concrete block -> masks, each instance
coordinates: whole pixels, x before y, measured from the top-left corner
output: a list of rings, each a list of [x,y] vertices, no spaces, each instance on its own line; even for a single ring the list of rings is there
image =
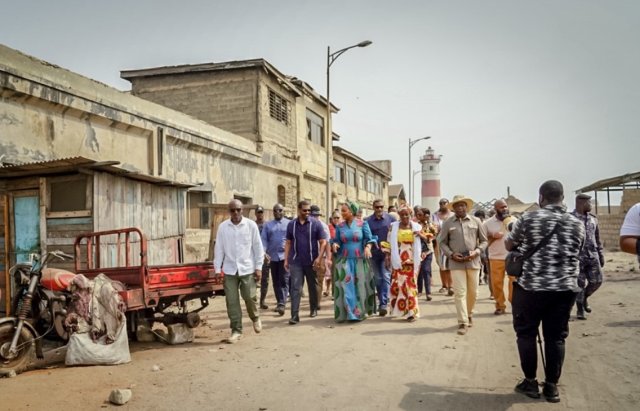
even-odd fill
[[[167,341],[168,339],[169,344],[175,345],[189,342],[193,342],[194,338],[195,338],[193,329],[186,326],[186,324],[180,324],[174,324],[167,326],[168,332],[169,330]]]

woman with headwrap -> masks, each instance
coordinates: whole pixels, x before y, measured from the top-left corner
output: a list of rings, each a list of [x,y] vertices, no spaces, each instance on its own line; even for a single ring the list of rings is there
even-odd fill
[[[352,201],[341,204],[341,211],[342,221],[336,227],[336,232],[332,242],[333,251],[335,256],[334,267],[334,312],[336,322],[342,322],[347,320],[356,321],[365,319],[367,315],[371,315],[375,308],[375,280],[370,270],[368,261],[371,257],[371,248],[376,242],[366,221],[354,217],[360,206]]]
[[[399,212],[400,220],[392,223],[390,227],[389,241],[391,248],[391,258],[392,272],[390,292],[391,308],[390,315],[405,318],[411,322],[416,320],[419,316],[419,310],[417,294],[416,279],[420,268],[421,256],[421,240],[419,234],[422,228],[419,224],[411,221],[411,209],[405,205],[400,208]]]

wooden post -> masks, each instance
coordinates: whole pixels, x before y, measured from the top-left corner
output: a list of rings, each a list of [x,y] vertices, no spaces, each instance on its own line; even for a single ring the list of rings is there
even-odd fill
[[[11,294],[10,290],[11,279],[9,274],[10,264],[9,252],[10,246],[9,214],[9,196],[4,194],[4,233],[5,239],[4,243],[5,247],[4,246],[5,257],[4,261],[5,271],[5,312],[6,316],[10,316],[11,302]]]

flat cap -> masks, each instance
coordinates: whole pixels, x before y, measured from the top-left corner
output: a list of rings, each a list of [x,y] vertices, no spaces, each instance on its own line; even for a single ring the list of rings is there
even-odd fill
[[[576,200],[588,200],[592,198],[590,195],[583,193],[581,193],[576,196]]]

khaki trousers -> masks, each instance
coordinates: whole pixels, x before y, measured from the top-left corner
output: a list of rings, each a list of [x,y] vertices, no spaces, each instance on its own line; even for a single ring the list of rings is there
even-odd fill
[[[507,276],[505,270],[505,260],[495,259],[490,259],[490,269],[491,273],[490,275],[492,290],[495,300],[496,309],[506,310],[506,306],[504,284],[505,277],[508,277],[508,301],[512,303],[513,287],[513,283],[517,278],[513,276]]]
[[[477,296],[480,269],[468,268],[464,270],[451,270],[451,272],[453,283],[454,297],[457,314],[458,325],[459,324],[469,325],[469,319],[472,315]]]

